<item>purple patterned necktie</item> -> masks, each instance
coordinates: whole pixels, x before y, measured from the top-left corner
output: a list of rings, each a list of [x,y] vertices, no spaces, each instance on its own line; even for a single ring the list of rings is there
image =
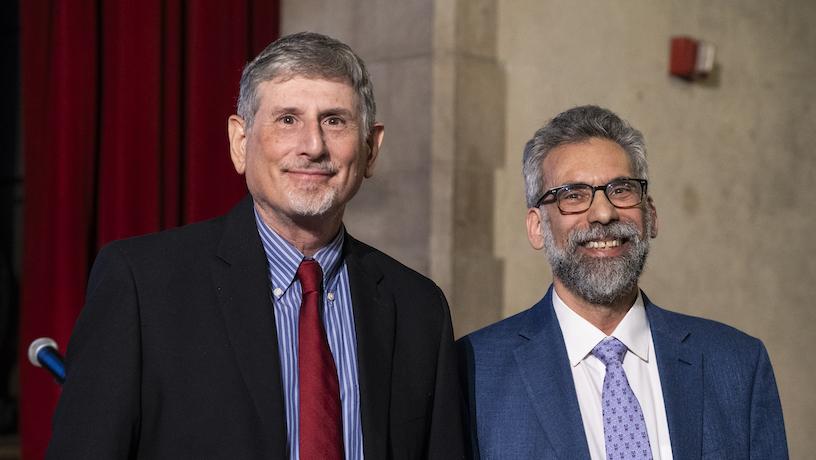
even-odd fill
[[[607,337],[592,350],[592,354],[603,362],[606,367],[606,373],[603,384],[602,399],[605,447],[608,460],[652,459],[652,455],[644,418],[638,400],[632,391],[622,366],[623,358],[627,350],[626,346],[615,337]]]

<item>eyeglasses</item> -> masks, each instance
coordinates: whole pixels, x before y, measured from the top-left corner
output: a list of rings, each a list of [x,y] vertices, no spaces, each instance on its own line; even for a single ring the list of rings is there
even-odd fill
[[[620,178],[603,185],[595,186],[580,183],[563,185],[546,191],[536,203],[536,208],[546,204],[556,203],[562,214],[577,214],[585,212],[591,207],[596,191],[602,190],[611,204],[617,208],[625,209],[635,207],[641,203],[646,193],[648,181],[644,179]]]

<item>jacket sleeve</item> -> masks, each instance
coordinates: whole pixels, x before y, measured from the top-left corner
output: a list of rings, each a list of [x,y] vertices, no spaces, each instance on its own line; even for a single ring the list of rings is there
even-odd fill
[[[760,344],[760,350],[752,390],[750,420],[750,459],[788,459],[788,452],[782,410],[774,374],[767,351],[764,346]]]
[[[457,459],[464,458],[464,443],[461,408],[461,399],[457,360],[453,337],[449,307],[443,294],[439,291],[440,300],[443,308],[441,332],[437,363],[435,391],[431,417],[431,423],[428,446],[428,459]]]
[[[459,339],[456,344],[459,372],[459,378],[461,383],[463,424],[466,451],[465,449],[466,457],[470,459],[477,459],[481,458],[478,446],[478,439],[476,423],[476,409],[474,385],[475,377],[475,362],[472,344],[468,335]]]
[[[50,459],[87,459],[96,458],[119,459],[135,457],[139,434],[140,338],[138,293],[132,271],[123,252],[114,244],[103,249],[95,261],[89,280],[85,305],[76,323],[67,349],[66,364],[66,379],[53,421],[53,432],[46,456]]]

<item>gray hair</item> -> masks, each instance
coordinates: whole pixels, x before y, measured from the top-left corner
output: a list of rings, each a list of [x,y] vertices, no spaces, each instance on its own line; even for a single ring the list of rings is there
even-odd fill
[[[610,140],[620,145],[629,157],[634,174],[637,178],[648,179],[648,167],[646,157],[646,148],[643,135],[625,121],[609,110],[593,105],[586,105],[570,109],[559,114],[538,130],[525,146],[523,156],[523,171],[527,204],[528,208],[534,207],[544,191],[543,160],[554,148],[567,144],[581,143],[592,138],[601,138]]]
[[[244,67],[240,82],[240,93],[237,105],[237,113],[244,121],[247,131],[251,128],[260,102],[257,95],[257,88],[260,83],[283,77],[303,76],[310,78],[320,78],[346,81],[352,86],[357,96],[358,112],[360,120],[362,137],[366,138],[372,130],[376,114],[373,86],[363,61],[349,46],[328,36],[310,32],[302,32],[282,37],[269,45],[257,56]]]

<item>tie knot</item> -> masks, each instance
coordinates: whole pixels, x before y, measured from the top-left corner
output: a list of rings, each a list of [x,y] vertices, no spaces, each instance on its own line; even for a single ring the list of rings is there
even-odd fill
[[[298,268],[296,275],[301,284],[302,293],[313,292],[318,292],[321,290],[322,276],[322,271],[318,262],[313,259],[303,259]]]
[[[613,362],[622,363],[624,355],[627,350],[626,346],[616,338],[612,337],[608,337],[603,340],[590,352],[607,366]]]

